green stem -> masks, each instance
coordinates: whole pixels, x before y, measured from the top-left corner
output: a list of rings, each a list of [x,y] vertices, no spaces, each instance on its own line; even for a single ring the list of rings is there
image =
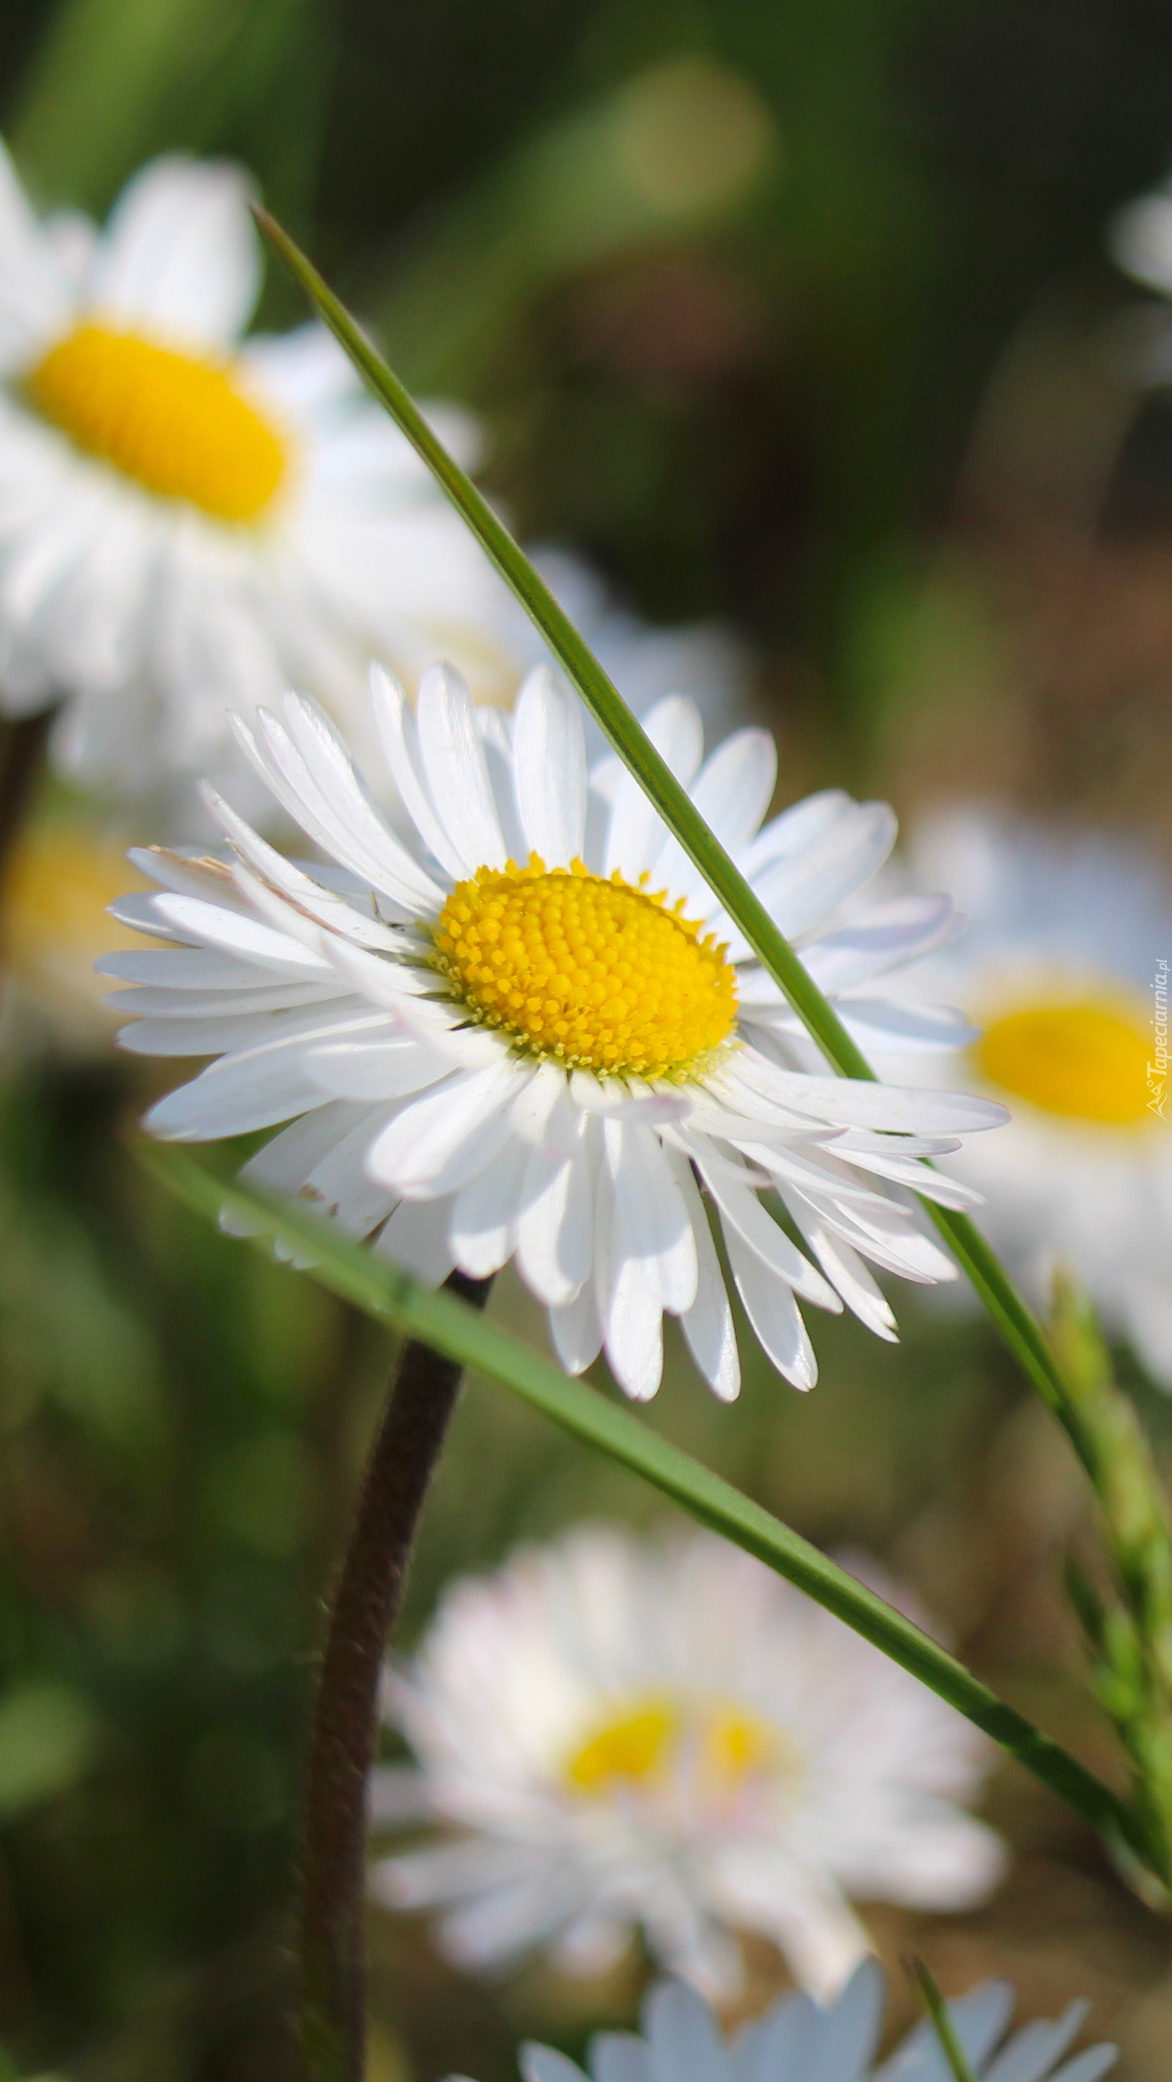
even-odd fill
[[[947,2006],[935,1981],[925,1963],[914,1956],[908,1962],[909,1970],[924,2000],[932,2027],[949,2067],[954,2082],[976,2082],[957,2035]]]
[[[605,735],[639,783],[834,1068],[845,1077],[874,1081],[875,1073],[798,956],[704,820],[544,582],[486,500],[440,442],[403,385],[295,242],[267,212],[257,211],[259,223],[368,384],[438,480],[549,646]],[[987,1242],[966,1215],[925,1203],[1021,1365],[1065,1428],[1080,1459],[1087,1465],[1087,1443],[1068,1401],[1061,1376],[1042,1329]]]
[[[914,1624],[760,1506],[584,1382],[567,1379],[553,1363],[479,1315],[451,1294],[427,1290],[407,1272],[382,1262],[311,1215],[225,1183],[185,1153],[148,1144],[137,1148],[140,1162],[189,1204],[213,1221],[225,1210],[243,1216],[253,1245],[267,1250],[274,1239],[286,1245],[320,1282],[374,1316],[521,1397],[574,1436],[640,1476],[706,1525],[756,1556],[882,1651],[978,1726],[1106,1836],[1127,1846],[1143,1864],[1160,1874],[1159,1856],[1143,1824],[1119,1796],[991,1690]]]

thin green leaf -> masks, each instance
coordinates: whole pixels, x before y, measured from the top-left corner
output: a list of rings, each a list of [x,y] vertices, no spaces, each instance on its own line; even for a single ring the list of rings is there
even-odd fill
[[[947,2006],[935,1981],[925,1963],[917,1957],[911,1957],[907,1963],[911,1974],[917,1984],[925,2002],[931,2024],[955,2082],[975,2082],[975,2078],[956,2033]]]
[[[257,211],[259,223],[368,384],[434,474],[520,602],[614,748],[645,791],[835,1069],[845,1077],[873,1080],[874,1072],[797,955],[716,838],[522,550],[479,491],[444,448],[403,385],[295,242],[267,212]],[[967,1216],[927,1202],[928,1213],[962,1265],[1015,1356],[1066,1429],[1080,1458],[1089,1466],[1086,1442],[1045,1334],[990,1247]]]
[[[365,1311],[518,1395],[579,1439],[641,1476],[697,1519],[763,1561],[954,1706],[1111,1839],[1123,1841],[1144,1864],[1154,1858],[1143,1827],[1122,1800],[1079,1762],[996,1695],[920,1629],[777,1519],[593,1388],[565,1377],[553,1363],[448,1293],[432,1291],[296,1206],[274,1202],[222,1180],[181,1150],[144,1143],[136,1146],[137,1159],[148,1171],[208,1219],[232,1214],[262,1249],[279,1242],[317,1280]]]

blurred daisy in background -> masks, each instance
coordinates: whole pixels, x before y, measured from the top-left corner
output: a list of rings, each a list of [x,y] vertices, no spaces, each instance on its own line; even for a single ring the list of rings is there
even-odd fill
[[[441,1945],[463,1967],[505,1968],[537,1948],[571,1974],[603,1971],[640,1931],[656,1960],[720,2000],[735,1995],[744,1979],[738,1931],[773,1939],[799,1982],[823,1998],[836,1992],[870,1947],[850,1899],[891,1901],[924,1909],[961,1910],[985,1898],[1005,1870],[1001,1841],[962,1807],[976,1795],[992,1749],[972,1726],[850,1630],[745,1553],[706,1533],[678,1540],[640,1540],[618,1529],[579,1527],[548,1548],[520,1550],[498,1573],[452,1584],[413,1662],[388,1674],[385,1715],[408,1739],[422,1768],[385,1767],[374,1776],[375,1823],[429,1814],[462,1830],[455,1840],[398,1854],[375,1865],[372,1884],[379,1900],[400,1909],[442,1907]],[[880,1593],[910,1612],[908,1596],[868,1569]]]
[[[1163,987],[1163,1045],[1166,1050],[1168,966],[1172,961],[1172,883],[1150,859],[1101,837],[1059,835],[965,807],[928,818],[912,836],[910,851],[915,875],[944,876],[969,927],[910,979],[928,994],[957,990],[983,1030],[967,1061],[970,1079],[1011,1108],[1010,1126],[949,1159],[948,1166],[985,1196],[980,1222],[1043,1304],[1054,1264],[1065,1263],[1088,1290],[1110,1333],[1129,1339],[1157,1382],[1172,1389],[1172,1087],[1160,1055],[1159,986]]]
[[[375,673],[374,714],[414,837],[401,841],[381,818],[322,711],[292,695],[241,738],[275,799],[332,862],[301,870],[272,850],[214,793],[208,803],[233,847],[233,866],[150,851],[132,857],[166,892],[114,907],[121,922],[176,943],[167,951],[106,957],[100,968],[137,986],[115,1001],[139,1019],[120,1038],[136,1052],[220,1058],[152,1110],[147,1125],[172,1140],[211,1140],[293,1121],[244,1170],[265,1191],[299,1193],[387,1257],[438,1283],[453,1267],[486,1278],[512,1259],[549,1316],[562,1364],[580,1373],[601,1350],[627,1393],[645,1399],[660,1385],[663,1312],[678,1315],[696,1363],[720,1396],[735,1397],[741,1379],[731,1309],[699,1187],[717,1207],[739,1298],[769,1359],[798,1388],[813,1385],[817,1368],[798,1298],[837,1312],[844,1302],[883,1338],[893,1336],[893,1316],[864,1261],[921,1282],[955,1277],[907,1189],[966,1205],[972,1194],[923,1162],[1003,1117],[987,1100],[835,1078],[632,778],[612,755],[587,773],[579,703],[545,667],[529,677],[513,718],[474,706],[458,674],[439,666],[424,676],[415,717],[395,683]],[[895,834],[891,810],[828,791],[760,826],[775,785],[774,741],[760,729],[735,732],[705,763],[699,714],[686,701],[666,700],[647,719],[652,737],[822,985],[839,994],[849,1028],[873,1047],[954,1048],[972,1035],[961,1014],[851,994],[942,939],[953,923],[948,897],[908,896],[824,931],[884,862]],[[801,1251],[760,1199],[778,1193],[809,1253]]]
[[[115,1020],[106,1001],[106,987],[93,964],[111,945],[110,904],[128,888],[125,848],[83,818],[57,814],[36,821],[21,834],[5,871],[3,889],[3,949],[6,968],[2,1006],[6,1038],[41,1046],[47,1040],[73,1054],[110,1046]],[[150,948],[152,941],[128,927],[120,933],[122,950]],[[140,875],[135,886],[145,890],[151,885]]]
[[[712,2008],[693,1987],[662,1979],[648,1990],[641,2011],[641,2035],[608,2031],[594,2034],[587,2051],[589,2082],[950,2082],[950,2069],[931,2024],[923,2020],[881,2065],[875,2066],[881,2036],[885,1994],[882,1970],[875,1959],[861,1963],[839,1996],[824,2007],[803,1993],[782,1996],[757,2020],[726,2042]],[[975,2082],[1098,2082],[1118,2058],[1115,2046],[1100,2044],[1064,2059],[1084,2022],[1088,2005],[1075,2001],[1055,2023],[1033,2023],[1006,2038],[1015,1998],[1008,1984],[993,1980],[946,2004],[949,2020]],[[582,2070],[556,2050],[532,2042],[521,2049],[519,2065],[524,2082],[587,2082]]]
[[[362,685],[370,654],[386,656],[412,677],[438,646],[475,666],[503,612],[504,589],[408,444],[364,392],[348,360],[322,326],[308,325],[282,337],[240,339],[260,291],[261,257],[246,175],[231,166],[171,157],[147,165],[128,186],[102,232],[72,213],[36,222],[6,157],[0,158],[0,702],[11,715],[67,700],[55,747],[69,771],[124,798],[154,790],[163,776],[221,770],[231,742],[224,711],[277,698],[292,679],[342,708]],[[433,416],[444,438],[469,463],[478,444],[471,419],[446,410]]]
[[[311,323],[281,337],[241,338],[259,294],[262,260],[243,171],[171,156],[148,164],[128,186],[102,232],[71,212],[36,221],[6,157],[0,159],[0,706],[15,716],[65,700],[53,747],[73,776],[124,801],[157,793],[169,777],[240,775],[225,714],[277,699],[291,683],[308,688],[359,737],[365,727],[365,670],[376,655],[413,683],[437,652],[461,665],[481,697],[510,701],[538,646],[528,624],[411,446],[365,393],[350,363],[324,327]],[[666,672],[697,676],[703,694],[735,690],[743,667],[731,639],[709,628],[655,633],[617,610],[584,566],[561,555],[553,576],[608,642],[628,693],[646,705]],[[473,417],[449,407],[429,411],[445,443],[470,468],[481,444]]]

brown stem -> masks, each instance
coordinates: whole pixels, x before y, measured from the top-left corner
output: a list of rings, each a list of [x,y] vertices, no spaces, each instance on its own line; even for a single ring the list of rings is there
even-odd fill
[[[386,1644],[401,1607],[404,1580],[419,1516],[460,1388],[461,1368],[425,1345],[408,1343],[373,1447],[333,1606],[319,1679],[307,1782],[301,1925],[302,2041],[306,2073],[315,2082],[362,2082],[365,2052],[365,1887],[368,1775],[375,1755],[379,1681]],[[483,1307],[491,1284],[452,1273],[447,1286],[472,1304]]]

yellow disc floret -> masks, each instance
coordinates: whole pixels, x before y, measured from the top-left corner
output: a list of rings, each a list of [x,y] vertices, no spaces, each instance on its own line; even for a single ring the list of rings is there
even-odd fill
[[[723,1804],[750,1780],[766,1774],[780,1778],[796,1770],[797,1752],[782,1729],[734,1703],[716,1697],[653,1695],[628,1701],[590,1728],[563,1762],[564,1779],[575,1794],[604,1799],[624,1790],[651,1792],[682,1775],[697,1796]]]
[[[476,1019],[501,1028],[530,1052],[597,1073],[676,1079],[696,1067],[727,1037],[736,1016],[736,982],[725,948],[682,915],[683,900],[668,909],[664,893],[651,894],[626,882],[617,871],[608,881],[590,874],[578,859],[567,869],[548,870],[535,853],[526,867],[480,868],[474,878],[458,884],[444,906],[436,931],[436,962]]]
[[[1043,1003],[1012,1010],[989,1024],[974,1052],[982,1070],[991,1083],[1046,1112],[1097,1123],[1123,1125],[1139,1121],[1147,1108],[1150,1041],[1138,1009],[1088,998],[1080,1001]]]
[[[218,519],[239,523],[256,519],[271,502],[285,475],[289,454],[280,434],[237,387],[231,366],[183,354],[139,336],[86,322],[53,346],[25,380],[25,395],[44,417],[68,434],[77,446],[111,465],[159,496],[185,500]]]

